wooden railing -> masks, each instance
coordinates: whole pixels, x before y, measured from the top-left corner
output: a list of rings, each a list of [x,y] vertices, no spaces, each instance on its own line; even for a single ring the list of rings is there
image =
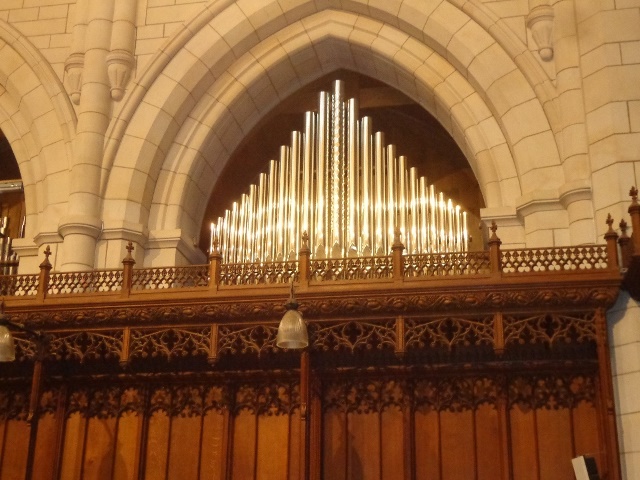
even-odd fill
[[[295,281],[304,285],[319,284],[331,281],[380,281],[397,282],[478,277],[510,277],[526,275],[585,274],[607,271],[618,272],[625,266],[618,261],[618,242],[625,259],[640,251],[640,236],[628,237],[624,234],[619,238],[612,228],[613,219],[609,218],[605,245],[500,250],[501,241],[497,236],[495,222],[491,228],[492,233],[487,251],[431,254],[403,254],[404,246],[398,241],[392,246],[392,254],[388,256],[330,259],[311,259],[309,248],[303,245],[297,261],[268,262],[240,264],[223,264],[219,253],[212,254],[208,265],[135,269],[131,250],[123,261],[124,269],[77,272],[50,272],[49,249],[45,250],[45,261],[40,265],[40,275],[0,275],[0,296],[34,296],[42,299],[48,296],[112,293],[128,296],[133,292],[173,289],[208,289],[214,291],[234,286],[276,285]],[[640,224],[640,209],[636,209],[632,215],[634,222]]]

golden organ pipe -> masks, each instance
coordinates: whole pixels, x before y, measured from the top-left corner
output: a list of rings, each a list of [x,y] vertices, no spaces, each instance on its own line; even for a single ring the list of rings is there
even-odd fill
[[[349,196],[349,219],[348,244],[347,246],[349,256],[356,256],[358,252],[356,235],[359,227],[358,214],[359,197],[358,160],[358,125],[356,120],[358,115],[357,103],[355,99],[350,99],[348,105],[349,105],[348,124],[348,166],[349,176],[348,180]]]
[[[275,226],[277,203],[277,171],[278,166],[276,161],[272,160],[270,163],[268,202],[268,220],[267,227],[268,249],[268,259],[275,261],[276,242],[273,240],[276,234],[275,230]]]
[[[300,226],[297,220],[298,219],[299,189],[300,182],[299,178],[300,160],[300,132],[292,132],[291,159],[291,171],[289,181],[289,207],[288,224],[287,228],[289,236],[289,247],[287,257],[289,259],[295,258],[298,250],[298,235],[295,233],[299,230]]]
[[[459,252],[462,240],[461,219],[460,211],[461,209],[459,205],[455,205],[455,230],[456,234],[455,239],[455,246],[454,250]]]
[[[468,250],[468,246],[469,238],[467,226],[467,212],[463,210],[462,214],[463,222],[463,240],[464,244],[463,246],[463,250],[466,251]]]
[[[371,185],[372,163],[371,140],[371,126],[369,117],[362,118],[362,139],[361,143],[362,149],[362,205],[361,209],[362,215],[362,241],[361,250],[365,256],[371,255],[373,252],[372,240],[371,236],[373,227],[371,220],[371,213],[373,205]]]
[[[398,219],[397,204],[398,201],[396,191],[396,175],[397,171],[396,158],[396,150],[394,145],[388,145],[387,148],[387,205],[387,238],[394,238],[395,229],[398,224],[397,217]]]
[[[265,242],[266,238],[265,233],[265,220],[267,215],[266,208],[266,200],[267,190],[266,186],[267,182],[267,175],[263,173],[259,174],[258,197],[257,224],[257,253],[256,251],[257,260],[261,260],[265,258]]]
[[[419,251],[429,251],[429,235],[428,212],[428,194],[426,177],[421,177],[420,180],[420,236],[421,242],[419,247]]]
[[[248,221],[247,226],[247,234],[248,239],[247,243],[248,245],[247,256],[246,254],[247,261],[252,262],[256,260],[256,252],[257,230],[256,226],[257,204],[256,198],[257,196],[257,187],[253,184],[250,186],[247,216]]]
[[[375,137],[375,169],[374,173],[375,181],[375,208],[374,212],[375,230],[375,255],[384,255],[385,247],[383,243],[385,229],[383,221],[384,205],[384,146],[384,134],[381,132],[376,132]]]
[[[398,174],[399,202],[398,206],[399,212],[399,223],[398,227],[400,228],[401,238],[404,243],[407,243],[406,228],[407,202],[407,190],[406,157],[401,155],[398,159]]]
[[[418,233],[418,188],[417,171],[415,167],[412,167],[409,171],[409,186],[410,200],[409,209],[410,213],[409,218],[410,222],[409,241],[408,251],[411,253],[417,253]]]
[[[343,242],[341,235],[343,220],[343,208],[342,208],[344,189],[342,187],[342,181],[344,156],[341,147],[343,143],[343,103],[342,99],[343,85],[343,81],[336,81],[334,87],[334,94],[332,98],[332,118],[330,172],[330,185],[331,206],[329,210],[330,214],[330,220],[326,223],[330,226],[331,236],[331,257],[339,257],[343,255],[339,248]]]
[[[280,151],[279,178],[278,186],[279,192],[277,205],[277,244],[276,259],[280,261],[284,259],[287,234],[286,225],[288,196],[287,191],[289,167],[289,150],[286,146],[282,146]]]
[[[318,125],[318,130],[317,134],[318,142],[318,148],[316,178],[316,244],[317,248],[316,255],[322,258],[325,257],[324,221],[325,203],[325,169],[327,168],[326,141],[327,122],[326,113],[327,98],[328,94],[321,91],[319,104]]]
[[[310,210],[312,204],[311,200],[312,160],[312,153],[313,155],[312,145],[314,145],[313,122],[313,112],[306,112],[305,117],[305,133],[303,139],[304,150],[303,165],[303,190],[302,201],[300,206],[302,211],[302,232],[307,232],[310,237],[314,239],[312,230],[310,228],[311,219]]]

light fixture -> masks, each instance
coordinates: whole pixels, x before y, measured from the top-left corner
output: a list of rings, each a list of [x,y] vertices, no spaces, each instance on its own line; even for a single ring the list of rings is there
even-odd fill
[[[303,349],[309,345],[307,328],[301,313],[297,310],[298,304],[295,298],[293,284],[291,286],[290,296],[285,306],[287,309],[280,322],[278,329],[276,340],[276,345],[281,348],[296,349]]]
[[[0,362],[9,362],[15,360],[15,349],[14,340],[12,335],[8,327],[3,324],[0,324]],[[4,318],[0,317],[0,322],[4,322]]]
[[[15,347],[15,340],[10,330],[16,330],[24,332],[34,337],[38,345],[45,343],[47,339],[46,335],[39,331],[33,330],[19,323],[13,322],[7,319],[4,314],[4,301],[0,305],[0,362],[7,362],[14,361],[16,356]]]

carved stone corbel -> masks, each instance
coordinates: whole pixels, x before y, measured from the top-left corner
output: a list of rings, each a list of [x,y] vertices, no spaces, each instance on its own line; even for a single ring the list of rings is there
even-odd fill
[[[552,60],[554,55],[553,42],[553,30],[554,12],[552,7],[548,5],[540,5],[532,8],[526,19],[526,25],[531,31],[534,40],[538,47],[538,52],[542,60],[546,62]]]
[[[124,50],[114,50],[107,55],[106,60],[109,80],[111,88],[111,95],[112,99],[118,101],[123,98],[126,86],[129,80],[134,63],[134,58],[132,54]]]
[[[65,62],[66,85],[69,92],[70,99],[75,105],[79,105],[80,101],[82,82],[82,73],[84,65],[84,53],[72,53]]]

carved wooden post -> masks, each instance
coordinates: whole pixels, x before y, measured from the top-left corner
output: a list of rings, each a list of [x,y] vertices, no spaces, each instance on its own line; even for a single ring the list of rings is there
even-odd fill
[[[402,282],[404,277],[404,269],[403,254],[404,246],[401,240],[401,231],[397,226],[395,230],[394,241],[392,247],[392,260],[393,276],[393,280],[397,282]]]
[[[123,328],[123,332],[122,349],[120,353],[120,358],[119,363],[122,368],[128,367],[130,351],[131,330],[128,326]]]
[[[497,225],[495,221],[492,221],[492,224],[490,228],[492,234],[488,242],[489,247],[490,251],[490,264],[491,272],[492,276],[501,276],[502,270],[501,261],[501,257],[500,248],[501,242],[500,238],[496,234],[497,229]]]
[[[507,480],[513,478],[512,463],[511,436],[510,438],[511,427],[510,423],[509,386],[508,377],[500,376],[499,384],[501,385],[496,401],[496,409],[498,413],[498,424],[500,443],[501,462],[500,466],[501,474],[500,480]]]
[[[210,344],[210,348],[207,360],[210,365],[216,365],[218,358],[218,346],[219,324],[213,324],[211,328],[210,339],[209,337]]]
[[[30,334],[35,335],[36,352],[34,362],[34,367],[29,402],[29,410],[27,420],[30,426],[29,438],[25,476],[25,480],[32,480],[35,458],[35,453],[39,422],[40,391],[41,391],[43,372],[43,361],[47,352],[49,337],[39,332],[35,332],[31,331]]]
[[[607,232],[605,233],[604,237],[606,241],[607,245],[608,269],[618,271],[619,269],[619,263],[617,245],[618,236],[616,232],[612,229],[613,219],[609,213],[606,222],[609,227]]]
[[[40,265],[40,270],[39,279],[36,297],[38,300],[43,301],[46,297],[47,294],[50,276],[50,270],[53,268],[49,260],[49,257],[51,253],[50,246],[47,246],[44,252],[45,257],[44,261]]]
[[[632,230],[632,235],[633,255],[636,256],[640,255],[640,205],[638,202],[638,190],[636,187],[632,187],[630,191],[630,195],[632,198],[632,202],[628,210],[631,217]]]
[[[628,268],[631,255],[631,250],[630,238],[627,234],[628,225],[624,219],[620,221],[619,226],[621,233],[618,239],[618,244],[620,248],[620,253],[621,257],[619,261],[620,265],[624,268]]]
[[[310,253],[311,253],[308,242],[309,238],[308,233],[305,231],[302,236],[302,245],[299,251],[299,261],[298,259],[299,267],[299,276],[298,280],[301,287],[305,288],[309,286],[310,272]]]
[[[502,312],[496,312],[494,315],[494,346],[493,346],[495,354],[499,357],[503,356],[505,349],[503,316]]]
[[[321,480],[322,464],[322,402],[321,398],[322,386],[318,378],[312,378],[310,384],[309,425],[309,473],[310,480]]]
[[[217,291],[220,281],[221,276],[221,272],[222,256],[219,249],[219,243],[217,238],[214,238],[211,252],[209,256],[210,263],[209,278],[209,291]]]
[[[126,257],[122,260],[123,266],[123,275],[121,295],[123,297],[128,297],[130,294],[132,286],[133,274],[133,267],[136,263],[134,259],[131,254],[134,249],[133,243],[129,241],[126,247],[127,253]]]
[[[300,375],[300,412],[301,426],[300,433],[301,437],[300,442],[300,478],[306,480],[310,480],[310,431],[309,427],[310,421],[309,415],[310,385],[310,364],[308,347],[301,352]]]
[[[405,343],[405,317],[401,316],[396,317],[395,325],[396,341],[395,350],[395,354],[399,359],[403,358],[406,352]]]
[[[599,373],[599,378],[597,395],[599,399],[599,414],[603,438],[605,446],[602,477],[611,480],[621,480],[621,475],[617,431],[614,405],[614,401],[607,325],[604,309],[600,308],[596,312],[595,321],[597,349]]]

